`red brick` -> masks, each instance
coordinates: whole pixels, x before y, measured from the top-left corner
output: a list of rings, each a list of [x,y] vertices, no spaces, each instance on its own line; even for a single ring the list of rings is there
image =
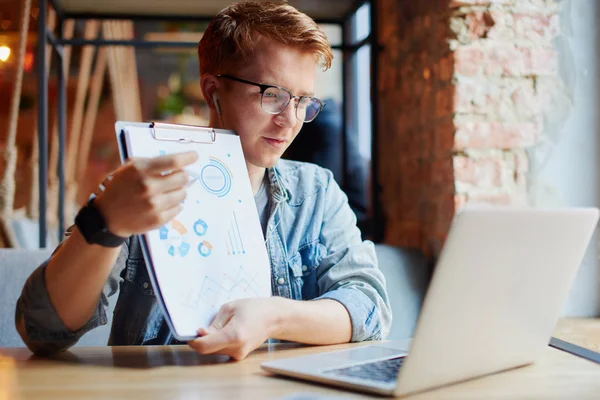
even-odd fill
[[[535,144],[539,132],[541,107],[549,96],[544,96],[545,87],[551,88],[557,69],[557,57],[550,40],[558,31],[558,18],[554,15],[545,16],[558,10],[550,0],[446,0],[402,2],[391,0],[381,0],[381,34],[383,49],[380,61],[380,148],[382,201],[387,221],[386,240],[401,245],[419,246],[427,254],[435,254],[442,246],[454,213],[465,201],[502,204],[522,198],[528,171],[528,161],[525,148]],[[451,28],[457,36],[459,47],[448,54],[448,40],[453,38]],[[498,194],[499,189],[513,190],[515,184],[520,195]],[[503,149],[486,155],[469,149]],[[445,10],[448,5],[465,7],[454,11]],[[448,22],[449,12],[452,19],[452,27]]]
[[[479,74],[484,64],[484,58],[482,49],[477,46],[470,45],[468,46],[461,46],[455,50],[454,54],[455,70],[457,74],[468,76],[473,76]]]
[[[504,4],[512,4],[510,3],[514,0],[451,0],[448,6],[452,8],[457,7],[473,5],[481,5]]]
[[[515,203],[514,199],[511,195],[507,194],[470,194],[467,198],[467,203],[474,204],[481,204],[504,205],[510,205]]]
[[[533,41],[548,40],[556,36],[559,32],[559,27],[558,14],[548,15],[541,11],[538,13],[534,12],[528,13],[514,13],[513,15],[515,36],[522,38],[526,38]]]
[[[470,45],[461,46],[454,52],[455,68],[456,72],[460,75],[469,76],[475,76],[481,74],[482,70],[485,75],[492,76],[518,76],[541,75],[555,75],[557,72],[557,53],[555,49],[551,47],[547,47],[519,48],[509,44],[496,44],[485,47]]]
[[[407,162],[410,158],[410,160],[414,159],[420,155],[421,148],[420,141],[416,134],[412,131],[408,131],[401,139],[401,143],[402,153],[410,155],[410,157],[406,157],[403,161]]]
[[[454,178],[455,180],[453,160],[452,157],[449,156],[445,158],[437,159],[431,163],[431,184],[440,187],[447,185],[448,186],[454,186]]]
[[[423,130],[418,134],[421,142],[421,155],[425,157],[425,159],[432,159],[434,151],[434,133],[430,130]]]
[[[454,110],[452,97],[454,93],[454,90],[452,86],[448,86],[445,88],[443,88],[437,91],[435,97],[436,108],[435,117],[443,117],[453,113]]]
[[[447,54],[447,55],[441,58],[440,63],[440,79],[443,81],[449,81],[452,79],[454,72],[454,61],[452,52]]]
[[[494,26],[494,22],[491,15],[488,11],[474,11],[467,13],[464,17],[464,23],[466,27],[467,40],[474,40],[482,38],[486,38],[489,31]]]
[[[454,100],[454,112],[461,113],[472,113],[477,112],[480,110],[484,110],[487,104],[486,91],[488,90],[486,82],[481,80],[467,79],[457,79],[455,87]]]
[[[520,50],[523,56],[522,57],[524,65],[524,73],[528,75],[556,75],[558,71],[558,55],[556,50],[551,47],[547,47],[539,48],[535,47],[533,48],[523,48]]]
[[[380,73],[381,78],[379,81],[379,88],[378,88],[380,92],[397,89],[397,72],[394,68],[390,67],[382,66]]]
[[[456,182],[466,183],[480,188],[493,187],[502,187],[502,172],[505,167],[505,161],[501,159],[490,157],[475,159],[465,156],[454,156],[454,173]]]
[[[491,76],[518,76],[522,75],[524,68],[525,58],[521,52],[513,45],[495,45],[484,49],[484,74]]]
[[[437,160],[437,159],[449,157],[451,156],[454,148],[455,134],[455,127],[451,117],[445,121],[440,121],[440,123],[436,125],[433,138],[433,158]]]
[[[441,237],[445,239],[445,235],[447,235],[449,229],[456,210],[455,197],[454,193],[444,193],[435,197],[436,211],[433,232],[434,236]]]
[[[533,79],[529,78],[511,79],[498,79],[490,80],[482,76],[477,78],[460,77],[456,79],[454,99],[454,112],[461,114],[476,114],[480,117],[485,117],[489,120],[497,120],[501,121],[510,120],[524,121],[522,120],[535,121],[539,113],[539,109],[543,100],[535,92]]]
[[[430,84],[426,84],[423,89],[422,96],[418,100],[418,107],[420,111],[420,118],[419,122],[423,125],[424,124],[431,119],[432,109],[434,103],[433,92],[432,86]]]
[[[479,149],[483,148],[496,149],[526,148],[535,145],[539,131],[536,123],[517,123],[485,122],[468,122],[466,123],[456,123],[456,131],[454,144],[454,148],[458,150],[469,148]]]

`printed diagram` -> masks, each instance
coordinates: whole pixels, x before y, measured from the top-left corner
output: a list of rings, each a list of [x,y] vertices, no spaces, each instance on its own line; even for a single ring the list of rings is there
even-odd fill
[[[190,249],[190,245],[188,239],[188,234],[187,230],[183,224],[174,219],[166,225],[160,228],[159,233],[160,240],[164,242],[167,247],[168,254],[174,257],[177,256],[184,257],[188,255]]]
[[[220,198],[225,196],[230,193],[232,186],[232,174],[227,165],[217,158],[213,157],[209,157],[209,163],[204,166],[199,174],[195,173],[190,173],[192,177],[197,179],[207,192],[217,196]]]
[[[207,233],[208,227],[208,225],[204,221],[199,219],[194,223],[194,227],[193,227],[196,234],[201,237],[202,236],[203,236]]]
[[[170,223],[164,226],[159,229],[159,239],[164,242],[167,247],[167,251],[170,256],[174,257],[178,256],[183,257],[187,256],[191,247],[190,245],[188,231],[182,223],[176,220],[172,220]],[[208,240],[202,240],[198,245],[198,251],[201,257],[208,257],[212,252],[213,246]],[[196,235],[200,237],[205,236],[208,230],[208,226],[206,222],[200,219],[194,223],[193,228]]]
[[[198,251],[201,257],[208,257],[212,253],[213,247],[211,243],[206,240],[202,240],[198,245]],[[193,229],[196,235],[200,237],[205,236],[208,230],[208,226],[206,222],[200,219],[194,223]]]
[[[228,255],[241,255],[246,253],[245,249],[236,214],[234,210],[233,215],[231,220],[230,227],[227,234],[226,246]]]
[[[225,273],[218,281],[209,276],[205,276],[200,285],[192,287],[189,293],[184,300],[186,306],[194,308],[199,307],[201,303],[211,308],[218,308],[225,303],[237,299],[251,297],[258,297],[260,292],[260,286],[252,276],[240,265],[234,277]]]
[[[198,250],[199,254],[203,257],[209,257],[211,253],[213,248],[211,244],[207,241],[203,240],[205,241],[200,242],[198,246]]]
[[[200,257],[205,258],[210,257],[215,249],[213,244],[217,239],[221,244],[222,236],[226,231],[225,243],[228,255],[244,255],[246,252],[235,211],[229,227],[220,234],[213,227],[212,231],[207,222],[211,218],[198,219],[190,226],[191,221],[187,221],[187,228],[179,220],[174,220],[159,229],[159,239],[165,243],[169,255],[173,257],[187,257],[191,248],[195,247]],[[223,198],[231,193],[233,186],[233,175],[229,167],[217,157],[209,156],[208,162],[196,170],[186,169],[190,177],[189,185],[197,182],[208,194]],[[166,150],[159,150],[159,155],[167,154]],[[196,200],[196,204],[200,204],[200,200]]]

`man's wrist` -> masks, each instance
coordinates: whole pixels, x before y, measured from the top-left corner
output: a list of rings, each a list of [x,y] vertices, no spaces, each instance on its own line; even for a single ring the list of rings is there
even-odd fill
[[[109,232],[115,235],[126,238],[131,236],[131,233],[119,231],[114,225],[111,215],[108,209],[110,206],[104,199],[103,192],[94,199],[94,204],[100,214],[103,218],[107,228]]]
[[[108,229],[104,217],[96,205],[96,198],[91,198],[84,207],[82,207],[75,218],[75,224],[87,243],[94,244],[106,247],[119,247],[125,242],[126,238],[125,236],[119,236]]]
[[[272,311],[268,314],[272,317],[268,325],[269,333],[269,337],[275,339],[282,339],[285,333],[286,321],[291,313],[295,305],[295,301],[293,300],[277,296],[274,296],[269,299],[272,305]]]

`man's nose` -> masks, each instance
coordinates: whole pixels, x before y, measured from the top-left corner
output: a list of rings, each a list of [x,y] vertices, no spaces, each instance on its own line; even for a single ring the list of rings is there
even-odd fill
[[[296,125],[296,106],[295,99],[292,98],[285,109],[275,116],[276,121],[281,125],[292,126]]]

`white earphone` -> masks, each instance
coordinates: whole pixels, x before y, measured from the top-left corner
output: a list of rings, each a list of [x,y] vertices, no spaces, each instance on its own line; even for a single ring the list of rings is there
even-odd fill
[[[221,113],[219,105],[216,91],[215,91],[212,96],[213,103],[218,114],[221,115]]]

